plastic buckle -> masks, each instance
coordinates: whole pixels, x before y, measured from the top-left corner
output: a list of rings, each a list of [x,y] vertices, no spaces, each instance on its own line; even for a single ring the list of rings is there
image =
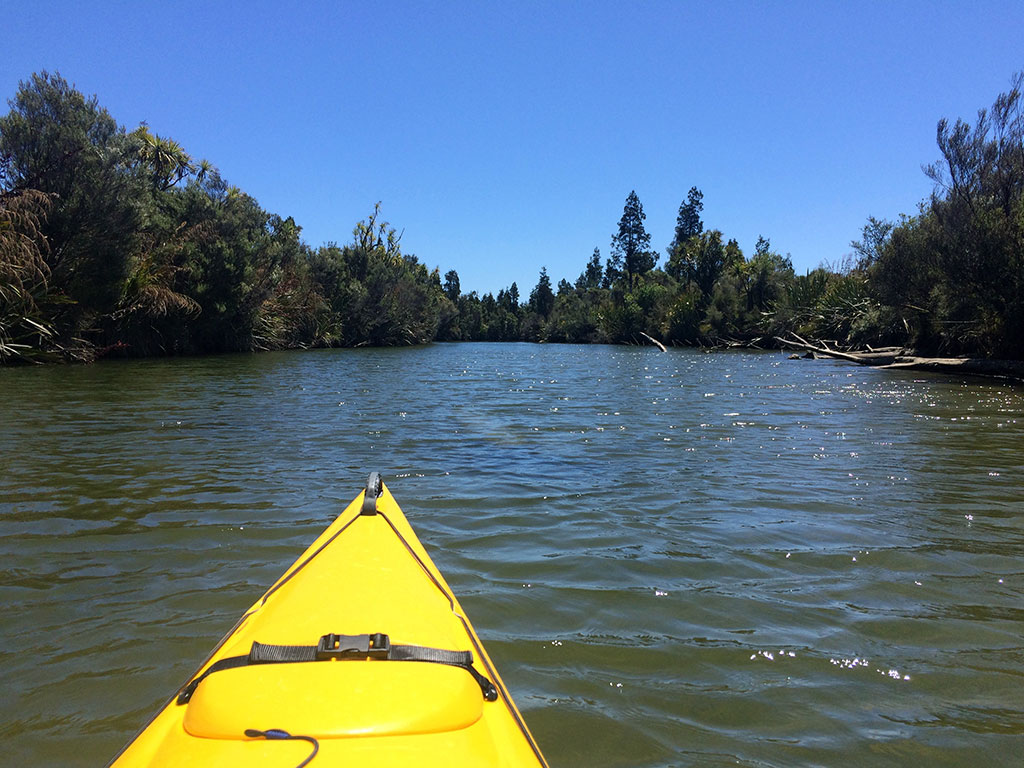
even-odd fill
[[[390,651],[390,643],[388,635],[381,633],[354,635],[342,635],[331,633],[322,636],[317,644],[316,655],[316,660],[330,660],[364,658],[388,658]]]

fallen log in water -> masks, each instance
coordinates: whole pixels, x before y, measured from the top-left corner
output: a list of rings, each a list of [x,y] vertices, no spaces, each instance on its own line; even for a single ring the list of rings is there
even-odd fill
[[[887,363],[895,362],[898,355],[894,352],[879,352],[854,353],[831,349],[822,343],[813,344],[794,333],[791,339],[780,337],[774,337],[781,346],[797,349],[817,355],[838,358],[865,365],[883,365]]]
[[[892,347],[861,352],[844,351],[832,349],[822,343],[814,344],[792,333],[792,338],[775,337],[781,346],[809,352],[816,356],[830,357],[879,368],[913,370],[920,370],[948,374],[959,374],[1007,379],[1016,382],[1024,382],[1024,361],[998,360],[983,358],[941,358],[916,356],[902,348]]]
[[[892,369],[912,369],[951,374],[965,374],[1008,379],[1017,382],[1024,382],[1024,361],[998,360],[979,358],[931,358],[911,356],[900,356],[892,363],[880,367]]]
[[[765,350],[765,345],[773,341],[770,337],[760,337],[749,339],[738,339],[722,338],[720,337],[710,341],[699,340],[697,344],[703,352],[711,352],[724,350],[747,349]]]
[[[647,334],[643,332],[639,332],[639,335],[643,337],[659,348],[663,352],[667,351],[665,345],[656,339]]]

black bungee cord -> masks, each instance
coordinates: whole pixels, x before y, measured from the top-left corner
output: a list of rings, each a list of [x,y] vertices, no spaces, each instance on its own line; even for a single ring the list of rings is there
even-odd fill
[[[294,768],[304,768],[314,759],[318,752],[319,746],[317,739],[311,736],[299,735],[293,735],[281,729],[268,729],[264,731],[256,729],[246,729],[244,733],[248,738],[263,738],[269,740],[301,740],[309,742],[313,747],[313,751],[300,763]]]

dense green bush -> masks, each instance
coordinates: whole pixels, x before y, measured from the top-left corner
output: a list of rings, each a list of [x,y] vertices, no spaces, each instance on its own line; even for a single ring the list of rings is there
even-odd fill
[[[87,99],[58,75],[41,74],[22,84],[8,114],[0,119],[0,359],[31,359],[50,352],[84,360],[101,355],[139,355],[268,349],[306,346],[425,343],[436,336],[444,298],[439,280],[412,256],[402,254],[393,228],[379,221],[379,207],[354,229],[352,245],[309,250],[294,220],[264,211],[252,197],[226,183],[207,162],[196,163],[175,141],[155,134],[145,125],[128,134],[93,98]]]

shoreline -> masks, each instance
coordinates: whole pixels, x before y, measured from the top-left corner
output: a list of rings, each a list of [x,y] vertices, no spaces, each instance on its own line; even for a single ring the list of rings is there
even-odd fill
[[[938,357],[923,355],[908,347],[868,347],[864,350],[836,349],[823,340],[808,340],[791,332],[789,337],[762,337],[749,341],[730,341],[711,346],[673,342],[667,346],[644,333],[644,339],[633,344],[600,342],[609,346],[650,346],[664,352],[671,348],[685,347],[706,352],[753,350],[764,352],[793,350],[803,355],[791,355],[791,359],[800,358],[812,359],[830,358],[887,370],[918,370],[950,376],[967,376],[1005,381],[1015,384],[1024,384],[1024,360],[975,357]],[[350,346],[312,346],[294,345],[279,348],[155,355],[63,355],[54,352],[49,358],[28,360],[15,358],[0,363],[0,369],[30,366],[65,365],[88,365],[108,361],[145,360],[204,357],[228,354],[254,354],[325,349],[366,349],[368,345]],[[514,343],[537,344],[569,344],[579,346],[590,346],[599,342],[507,341],[459,340],[432,340],[424,344],[374,346],[379,349],[393,349],[410,346],[428,346],[434,344],[501,344]]]
[[[792,333],[793,338],[774,337],[780,348],[799,350],[812,357],[826,357],[882,369],[918,370],[947,375],[966,375],[991,379],[995,378],[1018,384],[1024,383],[1024,360],[1004,360],[989,358],[961,357],[935,357],[918,355],[914,350],[903,347],[868,348],[864,351],[846,351],[829,348],[823,340],[814,344]]]

